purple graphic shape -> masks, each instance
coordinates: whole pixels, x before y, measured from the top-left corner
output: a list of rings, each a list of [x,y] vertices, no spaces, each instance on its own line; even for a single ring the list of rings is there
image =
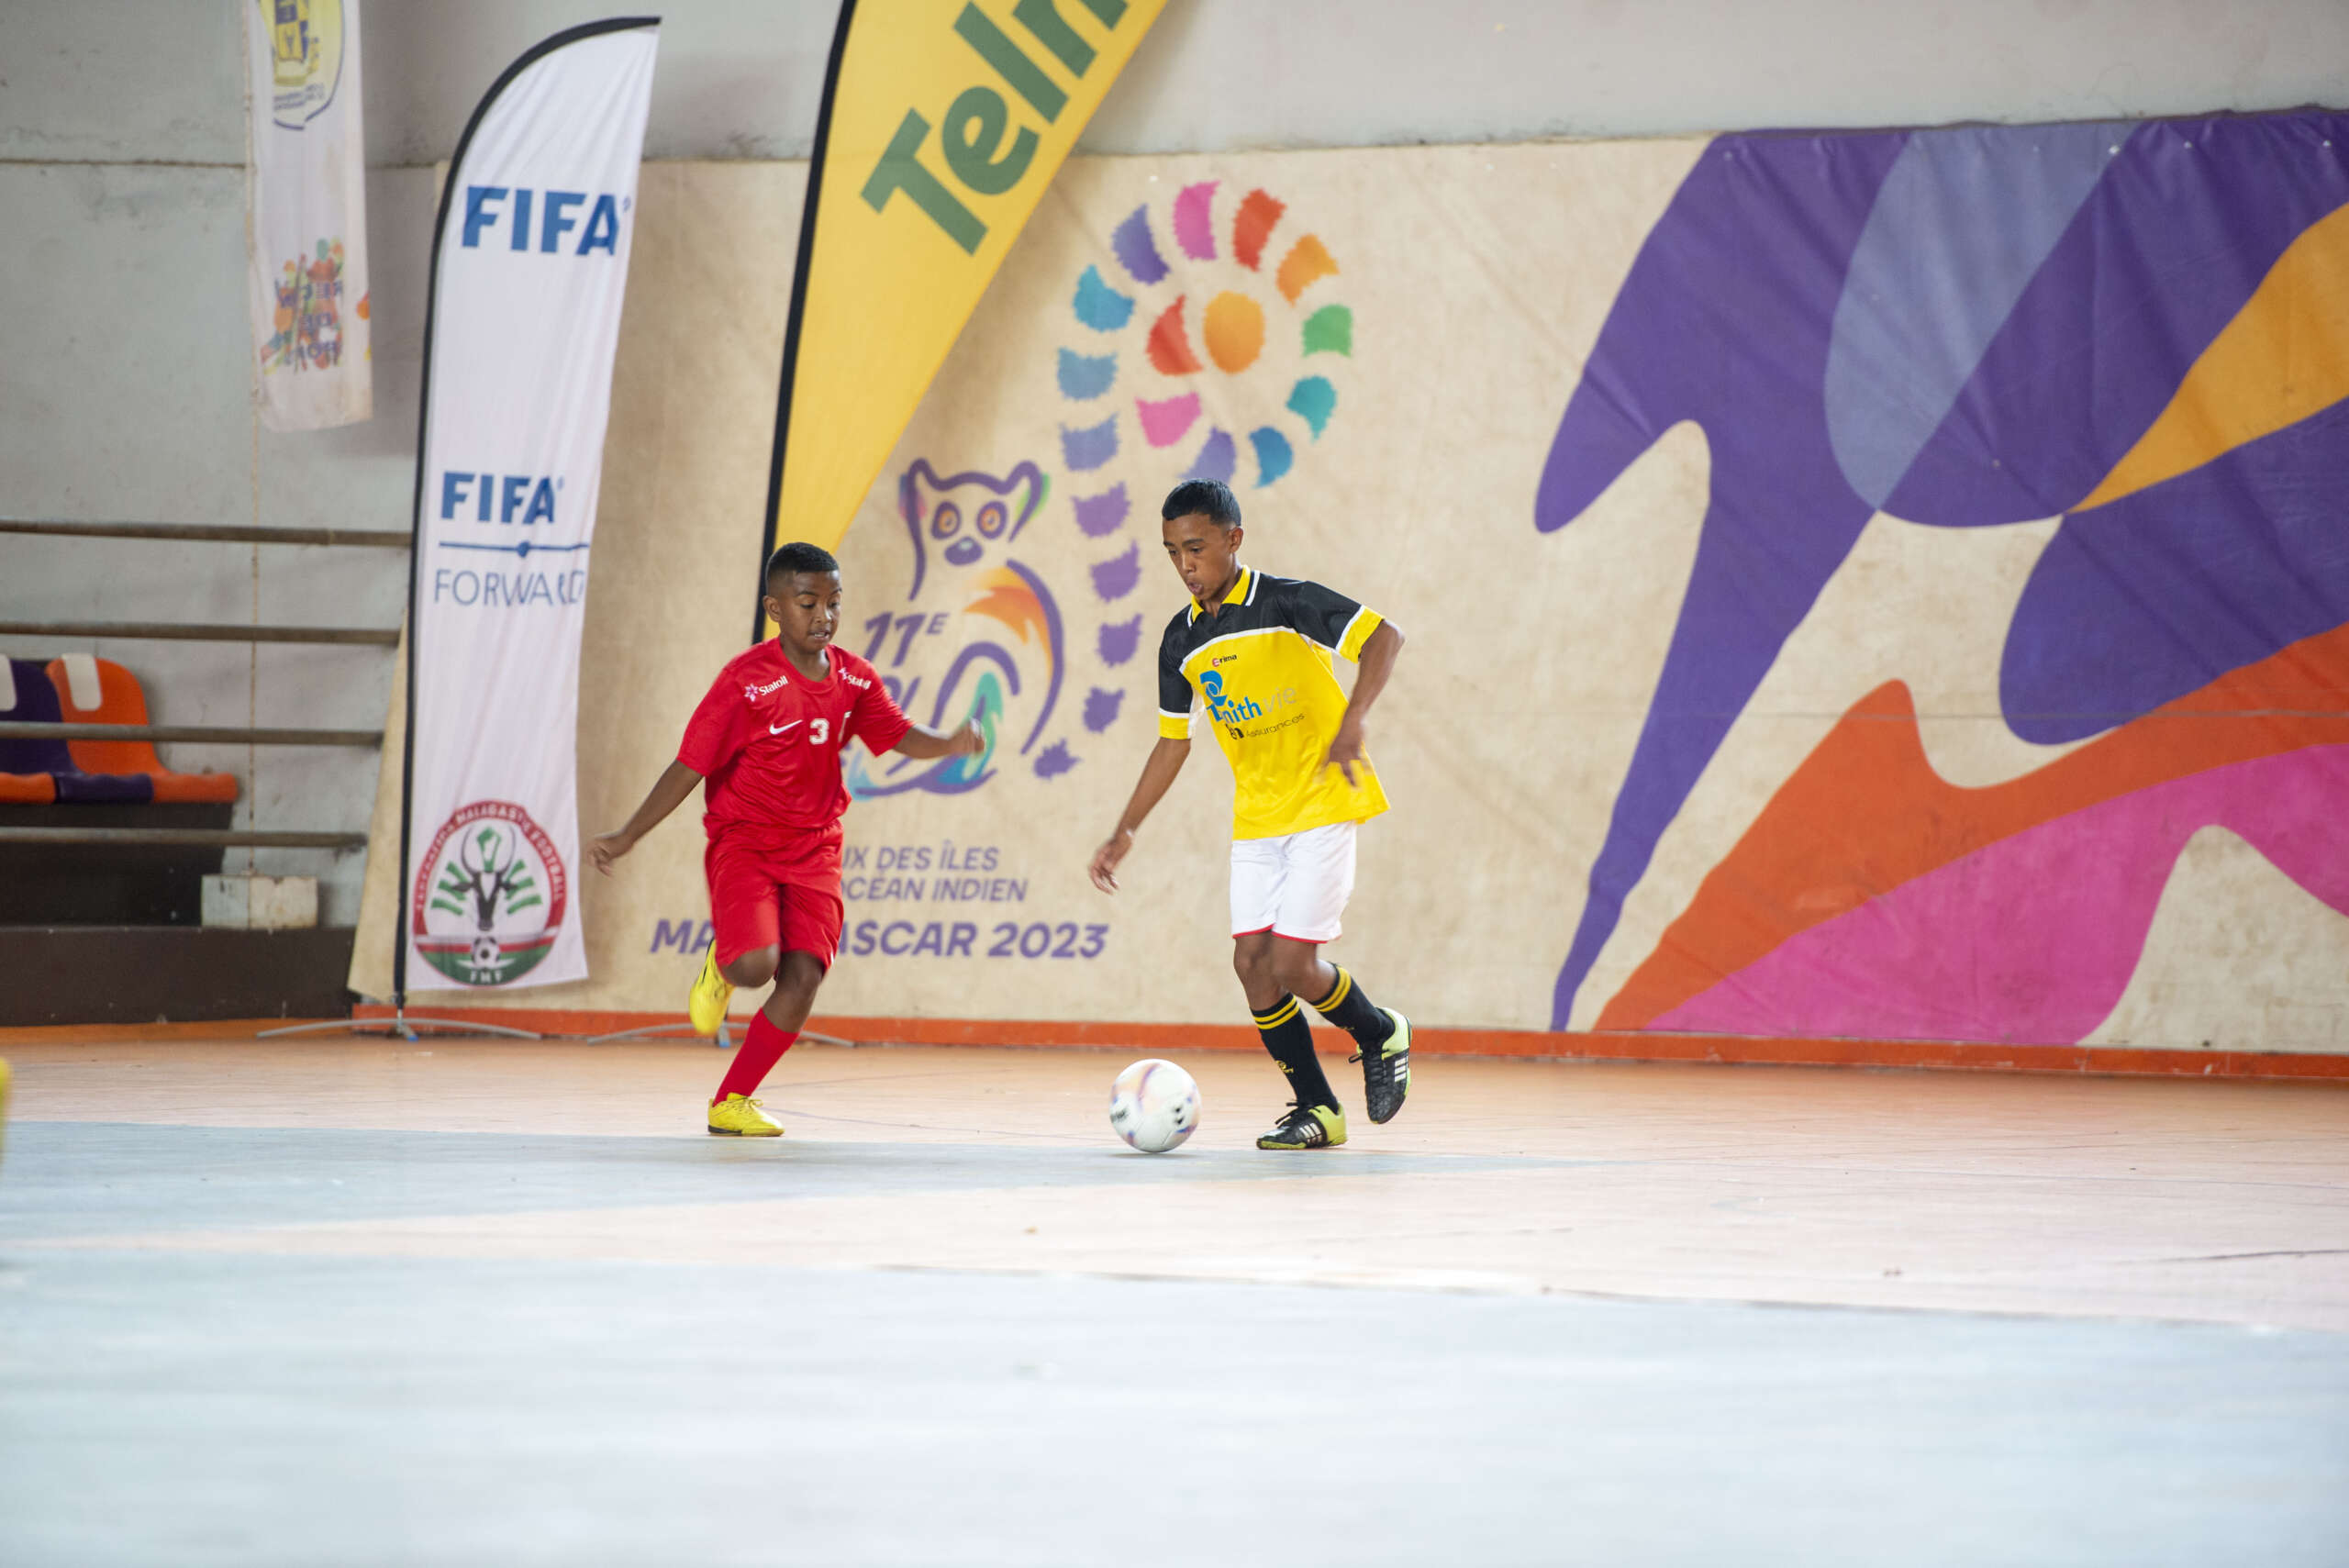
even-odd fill
[[[2073,1044],[2109,1017],[2135,971],[2164,889],[2188,839],[2204,826],[2221,826],[2244,839],[2296,883],[2333,909],[2349,915],[2349,746],[2321,746],[2210,769],[2096,805],[1998,841],[1800,934],[1652,1022],[1651,1029]]]
[[[1703,428],[1711,452],[1710,498],[1686,598],[1606,839],[1589,873],[1587,897],[1553,994],[1553,1028],[1564,1029],[1577,990],[1619,921],[1622,901],[1648,867],[1655,845],[1786,639],[1858,536],[1872,509],[1844,481],[1828,439],[1822,390],[1831,322],[1844,272],[1876,193],[1908,138],[1896,134],[1719,139],[1707,148],[1642,247],[1566,408],[1537,490],[1534,525],[1543,534],[1566,527],[1674,424],[1691,419]]]
[[[1115,415],[1097,425],[1079,429],[1063,427],[1060,432],[1064,465],[1074,472],[1085,472],[1102,467],[1116,457],[1119,448]]]
[[[2133,128],[2126,124],[2085,123],[1920,135],[1909,139],[1876,195],[1854,251],[1834,316],[1823,390],[1831,439],[1845,478],[1870,504],[1881,506],[1947,414],[2003,322]],[[1982,199],[1986,181],[1998,184],[1994,202]]]
[[[1087,730],[1096,733],[1105,731],[1119,717],[1125,694],[1121,691],[1095,687],[1089,691],[1084,709],[1083,721]]]
[[[1212,199],[1219,182],[1209,180],[1186,186],[1178,194],[1173,206],[1173,224],[1178,244],[1186,255],[1197,261],[1212,261],[1218,256],[1212,228]]]
[[[1027,500],[1012,517],[1000,539],[1007,544],[1017,538],[1049,494],[1049,480],[1034,462],[1023,462],[1001,478],[976,471],[963,471],[941,478],[926,459],[917,458],[901,475],[898,487],[898,510],[912,537],[914,570],[907,600],[918,597],[926,572],[926,517],[920,491],[924,484],[934,493],[974,485],[996,496],[1008,497],[1023,484],[1029,485]],[[967,564],[967,560],[959,560],[954,564]]]
[[[2343,528],[2343,496],[2349,496],[2349,403],[2338,405],[2157,485],[2065,518],[2032,569],[2009,628],[2000,673],[2000,703],[2012,730],[2025,740],[2049,744],[2088,737],[2175,699],[2296,641],[2349,622],[2349,528]]]
[[[1109,491],[1092,496],[1077,496],[1073,499],[1077,526],[1086,538],[1098,538],[1114,531],[1123,525],[1130,512],[1130,502],[1122,481]]]
[[[1058,352],[1057,384],[1063,397],[1074,402],[1097,398],[1108,391],[1115,380],[1117,362],[1115,355],[1085,356],[1063,347]]]
[[[1139,284],[1148,285],[1160,282],[1168,274],[1168,266],[1158,253],[1149,224],[1146,206],[1138,207],[1117,226],[1111,236],[1111,249],[1127,272]]]
[[[1104,664],[1113,668],[1124,665],[1133,658],[1139,648],[1143,621],[1138,615],[1127,622],[1100,625],[1097,633],[1097,651]]]
[[[1160,400],[1136,399],[1136,410],[1146,439],[1152,448],[1162,448],[1171,445],[1189,430],[1200,414],[1200,398],[1195,391],[1174,398]]]
[[[1037,757],[1033,766],[1035,774],[1041,779],[1049,780],[1071,771],[1080,760],[1071,754],[1064,740],[1056,740]]]
[[[2021,246],[2043,231],[2048,194],[2026,197],[2027,222],[2000,216],[2012,165],[2045,156],[2039,128],[1715,141],[1642,246],[1561,424],[1535,504],[1539,531],[1564,527],[1671,424],[1690,418],[1704,428],[1712,458],[1710,497],[1691,579],[1653,704],[1589,880],[1589,893],[1553,995],[1553,1028],[1564,1028],[1575,995],[1669,823],[1789,633],[1844,557],[1870,509],[1834,462],[1823,398],[1826,357],[1858,238],[1903,147],[1930,135],[1966,139],[1981,174],[1901,226],[1919,276],[1925,250],[1963,250],[1955,228],[2021,221]],[[1979,526],[2057,515],[2088,494],[2164,407],[2189,367],[2304,226],[2349,199],[2349,116],[2309,114],[2138,126],[2120,146],[1886,504],[1896,516],[1934,526]],[[2168,549],[2121,547],[2099,514],[2147,517],[2163,503],[2119,504],[2065,520],[2011,628],[2004,678],[2010,726],[2037,740],[2092,734],[2333,623],[2305,606],[2337,602],[2335,567],[2321,539],[2264,511],[2215,463],[2209,513],[2172,512]],[[2237,557],[2248,550],[2319,578],[2276,612],[2240,601],[2233,585],[2263,574]],[[1943,344],[1902,395],[1930,406],[1960,352]],[[2256,452],[2238,467],[2277,463],[2274,491],[2332,461]],[[2123,603],[2138,645],[2115,649],[2092,619]],[[1870,484],[1883,484],[1886,432],[1872,432],[1854,447]],[[1880,347],[1861,355],[1879,385],[1891,375]],[[1953,306],[1949,330],[1979,338],[1968,311]],[[1871,258],[1870,275],[1888,279],[1903,262]]]
[[[2071,509],[2099,484],[2169,402],[2185,373],[2247,300],[2285,249],[2311,223],[2349,202],[2349,115],[2304,114],[2139,125],[1998,331],[1934,434],[1884,505],[1898,517],[1943,526],[1971,527],[2052,517]],[[1971,221],[1994,222],[2000,193],[1991,182]],[[1917,235],[1917,253],[1948,242],[1941,234]]]
[[[1229,484],[1237,467],[1237,448],[1232,436],[1220,428],[1211,431],[1192,465],[1185,473],[1184,478],[1205,478]]]
[[[1139,585],[1141,572],[1138,546],[1130,545],[1124,552],[1110,560],[1095,564],[1090,568],[1093,585],[1097,596],[1105,603],[1111,603],[1129,595]]]

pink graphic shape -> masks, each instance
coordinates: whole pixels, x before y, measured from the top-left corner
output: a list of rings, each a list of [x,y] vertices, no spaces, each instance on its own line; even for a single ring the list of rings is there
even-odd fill
[[[1646,1026],[1660,1030],[1800,1036],[2076,1043],[2107,1018],[2134,972],[2164,888],[2188,838],[2204,826],[2221,826],[2243,838],[2300,886],[2340,913],[2349,908],[2349,746],[2327,744],[2221,766],[2114,798],[2003,839],[1800,934]]]
[[[1201,403],[1197,393],[1189,393],[1174,398],[1161,400],[1136,400],[1136,409],[1146,439],[1152,448],[1164,448],[1182,439],[1201,414]]]
[[[1219,182],[1208,181],[1186,186],[1177,195],[1173,206],[1173,225],[1178,244],[1186,256],[1197,261],[1216,260],[1217,250],[1212,228],[1211,203]]]

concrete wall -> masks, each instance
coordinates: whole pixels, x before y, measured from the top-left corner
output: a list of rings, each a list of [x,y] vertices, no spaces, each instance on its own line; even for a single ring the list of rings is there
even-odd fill
[[[67,517],[400,528],[408,517],[431,161],[448,155],[477,96],[513,55],[550,31],[609,10],[568,0],[375,0],[365,11],[376,419],[351,430],[286,439],[260,432],[248,400],[241,276],[243,128],[236,13],[231,0],[49,0],[0,8],[0,513]],[[1511,0],[1175,0],[1081,145],[1093,153],[1147,153],[1661,133],[1717,128],[2078,118],[2270,107],[2343,96],[2349,10],[2329,0],[2270,0],[2222,8],[2156,0],[1992,0],[1965,7],[1822,0],[1780,5]],[[391,626],[399,613],[405,562],[375,552],[46,542],[0,536],[0,617],[240,619]],[[685,0],[669,6],[647,154],[654,158],[777,159],[805,156],[834,6]],[[391,658],[381,651],[127,642],[95,648],[138,671],[165,721],[363,726],[383,713]],[[364,822],[375,763],[363,752],[167,751],[178,766],[231,768],[249,781],[239,821],[268,828],[356,827]],[[329,921],[353,917],[358,857],[282,851],[255,857],[262,870],[322,873]],[[28,657],[66,651],[51,639],[1,639],[0,651]]]
[[[1081,152],[1131,153],[1657,135],[1716,129],[2121,117],[2288,106],[2338,97],[2349,52],[2349,10],[2329,0],[2251,0],[2224,7],[2182,0],[1174,0],[1080,145]],[[232,0],[39,0],[0,10],[0,159],[239,162],[244,151]],[[806,157],[836,6],[826,0],[675,0],[662,6],[662,52],[646,149],[654,159]],[[574,0],[372,0],[365,9],[370,162],[421,165],[447,156],[480,93],[517,52],[559,28],[625,8]]]

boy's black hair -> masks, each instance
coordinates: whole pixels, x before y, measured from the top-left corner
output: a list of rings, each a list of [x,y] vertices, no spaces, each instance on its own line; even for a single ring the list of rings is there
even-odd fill
[[[1195,478],[1178,484],[1166,497],[1162,509],[1163,521],[1194,515],[1202,515],[1217,525],[1228,528],[1241,524],[1241,507],[1230,487],[1215,479]]]
[[[840,562],[831,553],[819,547],[802,541],[794,541],[778,547],[767,562],[764,579],[771,586],[779,574],[839,573]]]

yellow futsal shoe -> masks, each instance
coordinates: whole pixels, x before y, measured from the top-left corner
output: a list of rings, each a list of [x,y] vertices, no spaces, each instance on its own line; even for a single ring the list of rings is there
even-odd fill
[[[688,1011],[691,1026],[698,1035],[714,1037],[726,1020],[734,987],[723,978],[717,965],[714,939],[701,970],[689,994]]]
[[[1293,1105],[1275,1126],[1256,1140],[1261,1150],[1294,1151],[1341,1146],[1347,1141],[1345,1118],[1340,1107]]]
[[[710,1134],[751,1137],[782,1137],[785,1130],[783,1125],[764,1113],[759,1101],[738,1094],[729,1094],[724,1100],[709,1106],[707,1122]]]

